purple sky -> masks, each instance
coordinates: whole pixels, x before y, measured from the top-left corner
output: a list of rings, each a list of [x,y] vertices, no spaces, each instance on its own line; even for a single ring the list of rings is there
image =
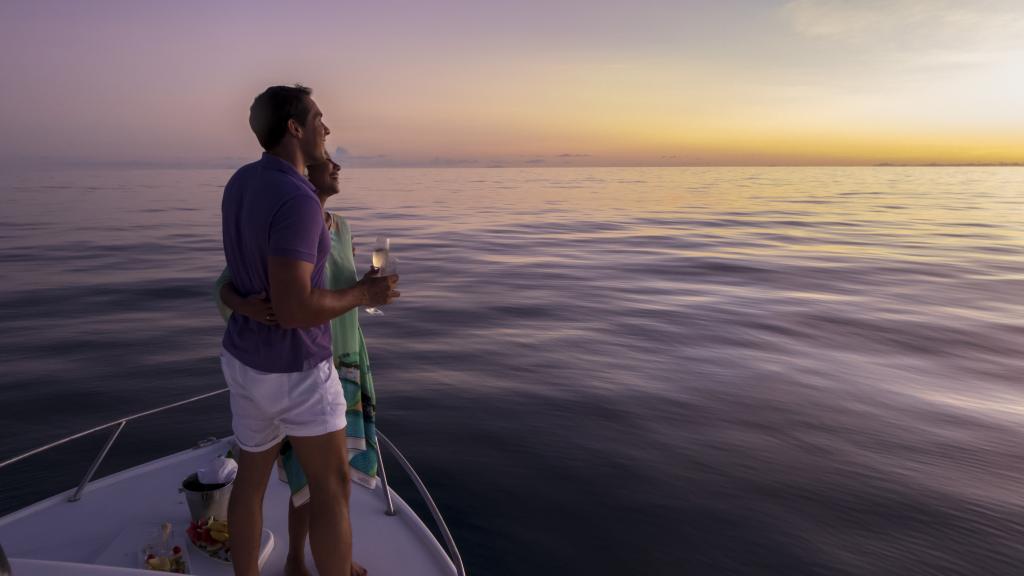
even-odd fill
[[[249,103],[268,84],[301,82],[312,87],[333,131],[330,144],[348,150],[356,164],[500,164],[871,163],[881,161],[1024,161],[1024,43],[1024,9],[1009,1],[988,2],[982,9],[946,0],[639,1],[491,2],[266,2],[36,1],[6,0],[0,7],[0,77],[3,81],[1,162],[43,157],[106,162],[201,162],[253,157],[259,149],[245,122]]]

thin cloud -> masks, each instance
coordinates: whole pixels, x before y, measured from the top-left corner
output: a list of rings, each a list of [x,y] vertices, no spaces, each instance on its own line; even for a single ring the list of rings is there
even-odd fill
[[[1024,30],[1024,12],[1018,2],[989,2],[981,6],[946,0],[792,0],[783,6],[782,10],[796,32],[805,37],[839,41],[858,46],[862,49],[890,50],[895,47],[910,50],[928,50],[956,48],[960,51],[1014,49],[1018,47],[1020,35]]]
[[[476,165],[479,161],[476,159],[456,158],[442,157],[434,157],[427,163],[429,166],[450,167],[465,166],[470,165],[468,166]]]

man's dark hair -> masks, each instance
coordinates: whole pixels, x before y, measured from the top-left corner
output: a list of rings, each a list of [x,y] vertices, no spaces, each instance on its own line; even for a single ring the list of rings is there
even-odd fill
[[[272,86],[256,97],[250,108],[249,124],[263,148],[268,151],[276,147],[285,137],[289,120],[293,119],[304,126],[312,108],[310,99],[312,90],[299,84],[293,86]]]

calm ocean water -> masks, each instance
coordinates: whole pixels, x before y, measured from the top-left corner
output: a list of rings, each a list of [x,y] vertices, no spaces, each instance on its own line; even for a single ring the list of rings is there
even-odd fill
[[[401,265],[403,297],[382,317],[363,317],[378,386],[380,426],[414,463],[445,513],[471,574],[913,575],[1021,574],[1024,553],[1024,168],[739,168],[559,169],[350,170],[330,207],[346,216],[363,249],[377,233],[389,233]],[[223,326],[212,303],[211,284],[223,265],[219,231],[219,194],[231,171],[77,169],[0,175],[0,459],[94,424],[223,386],[216,357]],[[184,448],[201,437],[230,433],[226,397],[127,427],[101,474]],[[0,472],[0,513],[75,485],[104,438],[100,435]]]

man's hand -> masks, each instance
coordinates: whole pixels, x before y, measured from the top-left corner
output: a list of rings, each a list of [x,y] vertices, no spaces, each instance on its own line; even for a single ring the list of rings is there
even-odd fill
[[[266,293],[260,293],[248,297],[243,300],[238,311],[240,313],[254,320],[263,324],[274,326],[278,325],[277,318],[270,301],[266,297]]]
[[[269,292],[274,295],[274,306],[275,318],[281,328],[288,329],[318,326],[369,302],[386,303],[399,295],[392,288],[397,281],[397,277],[371,279],[366,277],[351,288],[332,290],[313,288],[310,283],[314,264],[305,261],[284,257],[270,256],[268,260]]]
[[[365,295],[364,300],[365,307],[378,307],[389,303],[400,296],[400,292],[394,289],[399,280],[399,275],[382,276],[378,276],[379,271],[375,269],[370,269],[359,282]]]

